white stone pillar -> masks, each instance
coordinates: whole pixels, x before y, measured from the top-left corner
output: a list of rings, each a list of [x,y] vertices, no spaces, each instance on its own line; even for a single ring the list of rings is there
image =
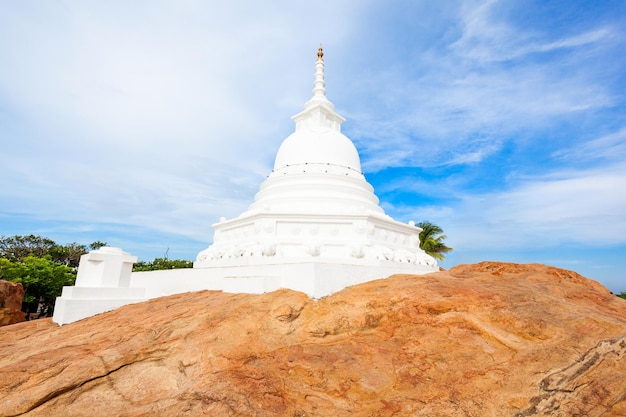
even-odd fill
[[[129,287],[132,268],[133,264],[137,261],[137,257],[129,254],[116,247],[104,247],[81,256],[75,287],[114,287],[125,288]]]
[[[70,323],[129,304],[145,300],[145,288],[130,288],[130,280],[133,264],[137,261],[137,257],[124,252],[120,248],[108,247],[101,248],[81,256],[75,286],[69,286],[63,287],[62,296],[57,298],[53,317],[53,321],[61,325]]]

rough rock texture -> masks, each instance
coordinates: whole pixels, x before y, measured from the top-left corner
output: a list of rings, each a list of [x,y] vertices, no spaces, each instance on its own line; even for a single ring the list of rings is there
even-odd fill
[[[171,296],[129,306],[59,328],[47,319],[0,328],[0,416],[55,416],[364,416],[626,416],[626,300],[619,299],[599,284],[572,272],[541,265],[522,265],[486,262],[421,276],[397,276],[352,287],[324,299],[312,300],[302,293],[284,290],[262,295],[231,294],[207,291]]]
[[[25,314],[21,311],[23,296],[24,298],[24,290],[22,285],[0,279],[0,326],[8,325],[25,321]]]

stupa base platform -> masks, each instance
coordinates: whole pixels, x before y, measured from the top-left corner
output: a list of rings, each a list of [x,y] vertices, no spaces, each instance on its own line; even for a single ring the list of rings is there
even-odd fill
[[[303,292],[314,298],[320,298],[331,294],[349,286],[397,274],[424,274],[439,271],[438,266],[403,263],[383,260],[355,260],[348,264],[345,259],[335,261],[323,259],[286,259],[262,262],[263,259],[254,261],[249,258],[243,258],[236,264],[230,264],[215,262],[210,266],[188,269],[136,272],[131,275],[131,287],[145,288],[147,298],[151,298],[179,293],[206,289],[237,293],[263,293],[285,288]]]
[[[113,310],[122,306],[146,300],[145,291],[141,288],[119,288],[97,287],[64,287],[61,296],[56,298],[53,321],[60,325],[71,323],[94,315]]]
[[[349,263],[344,259],[283,259],[279,260],[242,258],[220,263],[215,262],[210,266],[182,269],[135,272],[130,275],[129,287],[116,288],[104,287],[65,287],[62,296],[57,299],[53,321],[61,325],[70,323],[129,304],[180,293],[207,290],[214,290],[235,293],[260,294],[286,288],[305,293],[313,298],[321,298],[350,286],[377,279],[385,278],[395,274],[425,274],[439,271],[438,266],[394,262],[385,260],[356,259]]]

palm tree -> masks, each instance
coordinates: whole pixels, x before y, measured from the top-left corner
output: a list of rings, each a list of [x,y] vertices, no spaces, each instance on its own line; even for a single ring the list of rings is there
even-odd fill
[[[433,257],[441,261],[445,260],[445,254],[453,250],[454,249],[445,245],[444,240],[447,236],[443,234],[443,230],[439,226],[427,221],[423,221],[415,225],[423,230],[419,233],[420,244],[420,248]]]

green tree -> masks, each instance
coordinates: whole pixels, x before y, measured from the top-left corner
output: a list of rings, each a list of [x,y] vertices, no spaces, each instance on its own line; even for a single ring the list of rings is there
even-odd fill
[[[415,225],[423,230],[419,233],[420,242],[420,248],[433,257],[441,261],[445,260],[445,254],[446,254],[454,249],[445,245],[444,241],[447,236],[443,234],[443,230],[439,226],[427,221],[423,221]]]
[[[0,239],[0,257],[5,258],[12,262],[20,261],[22,259],[28,256],[42,257],[48,254],[53,247],[57,246],[53,240],[43,237],[30,234],[32,235],[20,236],[19,235],[8,237],[2,236]]]
[[[156,258],[151,262],[138,262],[133,265],[133,271],[136,272],[143,271],[164,270],[185,268],[189,268],[193,267],[193,262],[186,260],[171,260],[167,258]]]
[[[626,299],[626,291],[622,291],[618,296],[624,299]]]
[[[44,315],[52,315],[56,297],[61,295],[62,287],[66,285],[73,285],[75,281],[77,268],[80,261],[80,257],[88,252],[88,248],[94,250],[107,245],[100,241],[93,242],[88,246],[74,242],[66,245],[60,245],[48,238],[32,235],[21,236],[0,237],[0,278],[23,284],[25,293],[22,309],[27,313],[39,311]]]
[[[91,251],[99,249],[102,247],[108,246],[106,242],[98,241],[96,241],[89,244],[89,250]]]
[[[91,250],[95,250],[107,245],[105,242],[97,241],[93,242],[88,246],[74,242],[66,245],[60,245],[48,238],[34,235],[17,236],[6,237],[2,236],[0,239],[0,257],[5,258],[13,262],[19,261],[28,256],[42,257],[46,256],[50,256],[51,260],[58,263],[75,268],[77,268],[79,264],[81,256]]]
[[[9,260],[5,258],[0,258],[0,279],[9,280],[7,277],[9,276],[7,271],[9,271],[12,267],[13,269],[13,263]]]
[[[88,252],[87,247],[83,245],[74,242],[66,245],[55,245],[49,250],[48,254],[54,262],[75,268],[77,268],[80,261],[80,257]]]
[[[6,280],[21,284],[24,287],[25,293],[23,304],[23,310],[27,313],[32,313],[39,310],[42,314],[48,316],[52,315],[56,299],[61,293],[63,286],[69,286],[74,284],[76,276],[75,270],[68,266],[56,263],[49,256],[43,257],[27,256],[20,261],[12,262],[7,259],[0,259],[0,278]]]

